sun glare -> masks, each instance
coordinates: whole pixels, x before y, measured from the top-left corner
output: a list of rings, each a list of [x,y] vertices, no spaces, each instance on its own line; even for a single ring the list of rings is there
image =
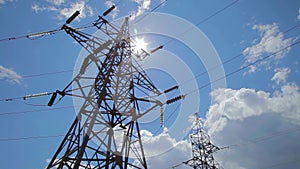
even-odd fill
[[[134,46],[133,48],[136,53],[141,53],[143,49],[144,50],[147,51],[147,44],[144,39],[145,38],[135,38],[134,42]]]

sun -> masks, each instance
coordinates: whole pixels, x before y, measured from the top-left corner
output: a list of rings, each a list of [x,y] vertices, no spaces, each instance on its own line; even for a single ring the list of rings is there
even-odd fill
[[[135,52],[138,54],[142,53],[143,49],[145,51],[147,51],[147,47],[148,43],[145,42],[144,38],[135,38],[133,46],[134,53]]]

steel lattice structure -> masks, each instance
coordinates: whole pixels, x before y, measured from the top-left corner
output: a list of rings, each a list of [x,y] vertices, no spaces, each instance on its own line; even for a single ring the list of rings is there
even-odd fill
[[[111,24],[101,16],[93,24],[108,37],[105,39],[96,37],[70,27],[69,24],[76,16],[75,12],[62,28],[75,40],[88,51],[88,55],[83,62],[79,72],[67,87],[61,91],[57,90],[53,95],[48,104],[51,107],[57,94],[63,96],[68,95],[82,99],[78,115],[77,116],[54,155],[47,168],[76,168],[118,168],[122,169],[131,168],[147,168],[147,165],[142,143],[138,119],[147,113],[164,105],[153,97],[146,97],[146,94],[151,92],[159,96],[161,93],[154,85],[143,70],[136,64],[133,56],[132,43],[129,33],[128,22],[127,17],[120,28]],[[92,66],[96,67],[97,71],[96,77],[92,77],[85,72]],[[92,80],[93,84],[86,84],[86,80]]]
[[[194,125],[192,129],[192,133],[190,134],[190,138],[192,149],[192,159],[189,160],[182,163],[186,164],[195,169],[217,169],[221,168],[217,162],[216,163],[212,154],[221,149],[219,148],[212,143],[210,137],[203,127],[202,120],[199,118],[197,112],[195,115],[195,120]]]

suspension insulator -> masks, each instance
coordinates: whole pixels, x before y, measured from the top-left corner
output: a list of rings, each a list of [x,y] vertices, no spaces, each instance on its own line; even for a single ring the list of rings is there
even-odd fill
[[[111,11],[115,9],[115,5],[112,6],[107,10],[103,13],[103,16],[105,16],[111,12]]]
[[[170,104],[175,102],[181,99],[184,99],[185,97],[185,95],[181,95],[179,96],[178,96],[169,100],[166,101],[166,104]]]
[[[74,13],[73,14],[69,19],[68,17],[68,20],[66,22],[66,24],[70,24],[80,13],[78,10]]]
[[[30,95],[27,95],[23,97],[23,100],[25,100],[29,98],[32,98],[41,96],[45,96],[50,94],[52,93],[44,92],[43,93],[39,93]]]
[[[158,50],[163,48],[163,45],[160,46],[156,48],[149,52],[151,53],[151,54],[157,51]]]
[[[177,85],[175,86],[165,90],[164,93],[167,93],[171,91],[179,88],[179,86]]]
[[[54,92],[52,95],[52,96],[49,102],[48,101],[48,105],[50,108],[53,104],[56,98],[57,94],[57,92]]]
[[[160,109],[160,124],[163,128],[164,126],[164,111],[162,106]]]

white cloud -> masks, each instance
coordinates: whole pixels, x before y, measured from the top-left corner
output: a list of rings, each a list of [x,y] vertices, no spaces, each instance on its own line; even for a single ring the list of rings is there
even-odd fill
[[[276,68],[274,71],[275,73],[271,80],[275,81],[278,86],[280,83],[285,83],[288,76],[288,74],[292,71],[288,68]]]
[[[119,12],[120,12],[117,6],[116,6],[114,10],[109,13],[110,16],[114,19],[117,17]],[[113,0],[106,0],[105,4],[107,8],[109,8],[113,6],[115,4],[111,1]]]
[[[7,2],[13,2],[13,0],[0,0],[0,4],[5,4]]]
[[[69,4],[63,4],[66,2],[63,0],[46,0],[51,4],[47,6],[41,6],[37,4],[32,5],[32,8],[36,13],[46,11],[54,12],[57,14],[56,17],[57,19],[62,20],[69,18],[76,10],[79,10],[80,12],[80,16],[79,14],[78,19],[86,18],[86,16],[92,16],[93,14],[93,10],[91,6],[87,5],[86,5],[85,1],[79,1]]]
[[[294,84],[286,84],[279,90],[272,93],[243,88],[238,90],[228,89],[219,89],[213,92],[214,100],[213,104],[207,113],[207,119],[205,124],[209,131],[213,139],[214,143],[220,147],[231,145],[236,145],[227,150],[221,150],[216,157],[217,161],[225,168],[236,168],[241,169],[262,168],[274,165],[274,164],[294,160],[300,156],[300,147],[298,143],[300,136],[296,131],[300,131],[300,93],[298,87]],[[282,168],[300,168],[300,163],[292,163],[287,166],[283,164]]]
[[[32,8],[36,13],[44,11],[52,11],[56,12],[60,9],[55,8],[57,7],[52,6],[42,7],[36,4],[35,4],[31,6],[33,7]]]
[[[246,65],[257,61],[264,57],[264,56],[272,54],[288,46],[293,42],[293,38],[289,38],[285,39],[284,36],[283,32],[280,32],[278,24],[274,23],[273,24],[261,25],[253,25],[251,29],[256,30],[260,33],[260,38],[254,41],[252,46],[246,48],[243,52],[243,53],[246,57],[245,65],[246,63]],[[273,61],[277,61],[285,57],[290,50],[292,48],[288,48],[278,53],[267,60],[258,64],[250,66],[249,73],[254,72],[258,70],[259,66],[263,65],[268,66]]]
[[[89,15],[91,15],[89,16],[93,15],[93,11],[92,11],[91,7],[87,6],[85,8],[85,2],[83,1],[77,1],[79,2],[71,3],[71,4],[69,8],[64,8],[59,11],[59,13],[58,17],[62,19],[70,17],[74,12],[74,11],[79,10],[80,10],[81,14],[80,13],[79,18],[85,18],[87,13]]]
[[[151,0],[134,0],[134,3],[135,1],[138,5],[138,7],[137,11],[132,14],[131,15],[131,19],[133,19],[138,16],[142,14],[148,9],[149,9],[151,2]]]
[[[137,16],[142,15],[140,14],[144,13],[145,10],[149,9],[151,2],[151,0],[135,0],[139,5],[136,15]]]
[[[144,149],[146,156],[148,168],[170,168],[173,166],[180,164],[181,162],[189,160],[191,157],[191,148],[190,143],[186,140],[177,141],[168,134],[168,130],[164,129],[163,133],[159,134],[160,135],[155,136],[150,132],[146,130],[141,130],[141,135]],[[183,165],[183,169],[187,167]],[[175,169],[180,169],[180,167],[179,167]]]
[[[22,78],[22,76],[21,76],[11,69],[6,68],[1,65],[0,66],[0,79],[3,79],[10,82],[14,84],[17,84],[15,83],[19,84],[21,83],[20,81]]]
[[[300,9],[299,7],[297,19],[300,20]]]
[[[64,3],[66,1],[64,0],[45,0],[48,2],[54,4],[52,5],[57,5],[58,6]]]
[[[253,116],[257,116],[268,113],[281,115],[283,119],[284,118],[296,123],[300,123],[300,94],[298,90],[298,86],[294,84],[287,84],[282,86],[280,91],[276,91],[271,95],[270,93],[263,91],[255,91],[254,89],[242,88],[238,90],[228,89],[218,89],[212,92],[213,100],[214,104],[210,108],[207,114],[207,119],[206,124],[209,129],[209,134],[220,131],[226,126],[228,121],[233,120],[237,120],[241,121],[245,119]]]

